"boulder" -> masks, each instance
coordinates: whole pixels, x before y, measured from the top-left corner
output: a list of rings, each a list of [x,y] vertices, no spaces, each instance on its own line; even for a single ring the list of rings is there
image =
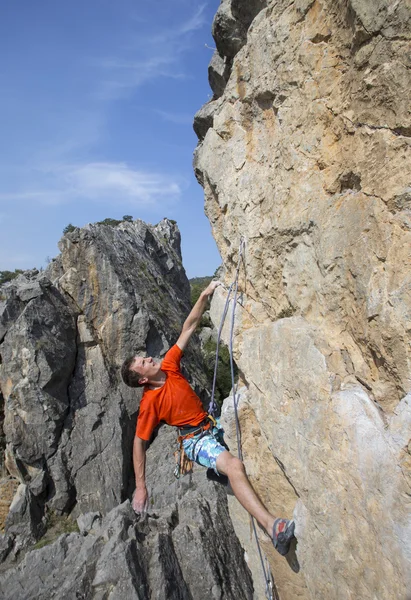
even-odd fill
[[[172,464],[166,470],[161,459],[172,433],[171,428],[164,428],[153,442],[148,455],[148,480],[153,491],[148,514],[141,520],[135,515],[128,500],[114,508],[103,517],[98,513],[83,514],[79,519],[80,533],[65,533],[41,548],[28,552],[17,565],[11,566],[0,575],[0,585],[5,598],[20,600],[39,599],[74,600],[80,597],[99,600],[110,594],[110,598],[144,600],[151,597],[162,599],[177,598],[226,598],[232,600],[253,600],[253,586],[250,572],[244,559],[244,553],[234,533],[228,513],[226,494],[218,485],[206,480],[204,470],[198,467],[185,484],[173,483]],[[154,491],[155,486],[162,486],[163,494],[157,495]]]

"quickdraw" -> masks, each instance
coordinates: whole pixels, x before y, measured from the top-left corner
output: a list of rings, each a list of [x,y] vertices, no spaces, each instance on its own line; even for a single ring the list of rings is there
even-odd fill
[[[179,446],[174,453],[174,456],[176,464],[174,471],[174,478],[179,479],[180,477],[192,472],[193,468],[193,462],[186,455],[183,447],[181,441]]]

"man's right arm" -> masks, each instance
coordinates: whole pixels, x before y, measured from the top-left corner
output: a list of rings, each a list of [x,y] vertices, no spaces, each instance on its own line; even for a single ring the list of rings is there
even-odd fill
[[[206,308],[209,297],[215,292],[215,288],[222,284],[218,281],[212,281],[200,295],[198,299],[184,323],[181,333],[176,343],[179,348],[184,351],[190,338],[197,327]]]
[[[136,513],[146,513],[148,506],[148,495],[145,482],[146,443],[146,441],[135,435],[133,446],[133,462],[136,485],[136,489],[133,496],[132,507]]]

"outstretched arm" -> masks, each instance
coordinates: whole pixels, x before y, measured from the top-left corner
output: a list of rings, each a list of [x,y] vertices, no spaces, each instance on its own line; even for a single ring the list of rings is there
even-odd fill
[[[196,303],[185,321],[180,335],[177,341],[178,346],[183,352],[191,336],[194,332],[199,323],[207,305],[208,299],[213,293],[220,283],[219,281],[212,281],[200,295]]]
[[[136,487],[133,497],[132,506],[136,513],[146,513],[148,506],[148,495],[145,482],[145,473],[146,451],[146,442],[142,439],[136,436],[134,439],[133,450],[133,463],[135,475]]]

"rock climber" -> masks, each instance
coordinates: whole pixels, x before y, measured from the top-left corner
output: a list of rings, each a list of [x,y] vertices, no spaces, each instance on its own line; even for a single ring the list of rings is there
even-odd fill
[[[131,387],[145,386],[141,401],[133,447],[133,459],[136,487],[131,505],[137,514],[146,513],[148,505],[148,495],[145,478],[146,446],[152,435],[154,429],[162,422],[178,427],[184,451],[189,459],[214,470],[217,475],[226,475],[234,494],[243,507],[248,511],[269,534],[277,551],[284,556],[288,553],[295,529],[294,521],[283,518],[276,518],[270,514],[258,497],[247,477],[244,465],[240,459],[232,455],[223,444],[221,427],[218,419],[214,421],[204,409],[200,400],[180,371],[180,361],[189,340],[198,325],[205,310],[209,299],[220,282],[212,281],[199,297],[186,320],[176,344],[167,352],[162,362],[157,362],[151,357],[133,356],[124,361],[121,372],[124,383]]]

